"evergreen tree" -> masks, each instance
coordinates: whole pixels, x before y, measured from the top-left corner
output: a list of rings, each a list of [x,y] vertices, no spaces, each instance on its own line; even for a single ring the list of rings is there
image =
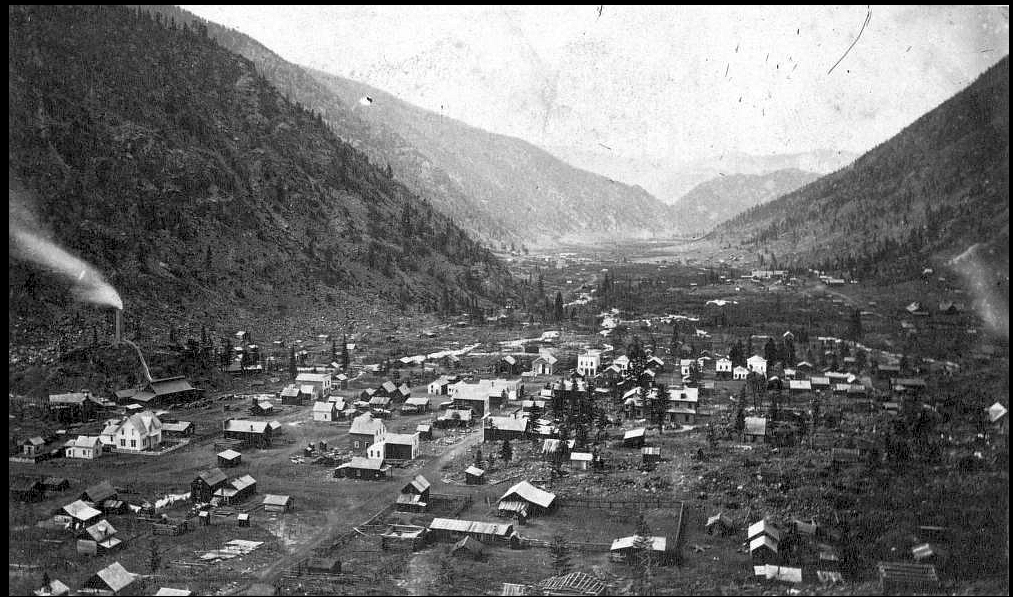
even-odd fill
[[[341,363],[342,370],[347,372],[349,367],[350,362],[350,358],[348,348],[347,336],[343,333],[342,340],[342,346]]]
[[[512,452],[512,447],[510,444],[509,440],[504,440],[501,446],[500,454],[501,458],[505,463],[509,463],[511,461],[513,453]]]
[[[159,545],[155,539],[151,539],[149,543],[149,552],[148,565],[150,572],[154,573],[158,571],[161,566],[161,557]]]
[[[557,323],[563,321],[564,317],[563,300],[562,296],[561,291],[557,291],[557,292],[554,304],[554,318]]]
[[[289,374],[293,380],[297,375],[297,369],[295,351],[294,347],[290,347],[289,366]]]
[[[570,571],[571,564],[568,544],[564,535],[558,534],[553,537],[549,549],[552,559],[552,565],[554,573],[558,576],[563,575]]]

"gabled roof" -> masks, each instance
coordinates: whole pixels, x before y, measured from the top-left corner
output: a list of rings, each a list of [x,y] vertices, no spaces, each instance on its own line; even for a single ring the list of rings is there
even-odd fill
[[[105,500],[115,497],[117,493],[109,481],[103,481],[95,485],[90,486],[85,490],[84,495],[88,500],[94,503],[100,503]]]
[[[476,555],[479,555],[483,553],[485,549],[481,542],[478,541],[469,535],[456,542],[452,548],[452,553],[456,553],[460,550],[464,550]]]
[[[469,466],[465,471],[465,475],[480,476],[485,474],[484,470],[474,466]]]
[[[65,595],[69,595],[70,591],[69,587],[64,583],[56,579],[52,579],[47,586],[35,590],[33,593],[38,596],[43,597],[59,597]]]
[[[489,416],[487,419],[487,427],[509,431],[523,432],[527,431],[529,420],[526,418],[516,418],[508,416]]]
[[[430,488],[431,484],[429,482],[423,475],[418,475],[413,479],[406,485],[404,487],[402,491],[407,490],[410,486],[420,493],[425,491]]]
[[[230,483],[235,490],[240,491],[249,487],[256,485],[256,480],[250,475],[246,475],[236,478]]]
[[[339,466],[338,469],[349,468],[368,470],[383,470],[383,459],[375,459],[363,457],[353,457],[350,461]]]
[[[209,486],[214,487],[227,481],[227,477],[218,467],[214,467],[198,473],[197,478],[202,480]]]
[[[509,524],[504,524],[441,518],[434,518],[428,528],[431,530],[443,530],[473,534],[485,534],[503,537],[508,536],[513,533],[513,526]]]
[[[393,382],[389,381],[385,381],[380,387],[387,392],[390,393],[397,391],[397,386]]]
[[[330,380],[331,376],[328,374],[302,373],[298,373],[295,379],[296,383],[302,382],[315,383],[323,383]]]
[[[750,540],[759,535],[767,535],[776,541],[780,541],[780,531],[775,527],[764,519],[752,524],[748,528],[747,536]]]
[[[406,400],[404,404],[414,406],[425,406],[430,403],[430,399],[427,397],[411,397]]]
[[[217,454],[217,456],[225,459],[229,460],[241,457],[241,453],[232,449],[228,449],[224,451]]]
[[[312,412],[317,413],[332,413],[335,409],[335,403],[331,402],[318,402],[314,402],[312,409]]]
[[[777,541],[766,535],[761,535],[750,540],[749,547],[750,553],[762,547],[765,547],[776,553],[778,550],[778,541]]]
[[[722,512],[721,512],[712,516],[708,517],[705,527],[710,527],[717,524],[721,524],[729,528],[735,527],[733,521],[726,515]]]
[[[192,595],[191,591],[184,589],[168,588],[164,587],[160,587],[154,595],[157,597],[186,597]]]
[[[265,505],[272,505],[283,506],[288,504],[291,500],[290,496],[284,495],[280,495],[266,494],[262,503]]]
[[[74,442],[74,447],[92,448],[96,448],[100,443],[100,438],[97,436],[89,436],[79,435]]]
[[[593,458],[593,454],[585,452],[572,452],[570,455],[570,461],[591,461]]]
[[[626,431],[623,438],[624,440],[639,437],[644,437],[646,434],[646,428],[639,428]]]
[[[101,512],[81,500],[77,500],[61,508],[63,512],[77,520],[82,521],[90,520],[101,515]]]
[[[523,481],[516,484],[507,491],[500,499],[501,502],[509,497],[516,496],[523,500],[537,505],[543,508],[548,508],[555,499],[555,495],[549,492],[539,489],[532,485],[527,481]]]
[[[353,419],[349,432],[351,434],[359,434],[374,435],[384,430],[385,426],[381,420],[375,419],[367,413]]]
[[[159,379],[152,381],[142,388],[142,391],[151,391],[155,396],[159,396],[181,392],[194,391],[193,387],[185,378],[181,377],[175,377]]]
[[[418,432],[413,433],[397,434],[387,434],[384,438],[384,442],[393,444],[406,445],[414,445],[418,440]]]
[[[268,422],[259,421],[255,421],[236,419],[228,421],[225,426],[225,431],[234,432],[261,433],[265,433],[268,426]]]
[[[615,539],[611,544],[610,551],[633,548],[641,537],[635,535]],[[645,537],[649,540],[651,545],[651,549],[655,551],[665,551],[667,546],[667,538],[659,536]]]
[[[97,572],[95,576],[97,577],[114,592],[118,592],[134,582],[136,578],[135,574],[128,572],[119,562],[115,562],[105,568]]]

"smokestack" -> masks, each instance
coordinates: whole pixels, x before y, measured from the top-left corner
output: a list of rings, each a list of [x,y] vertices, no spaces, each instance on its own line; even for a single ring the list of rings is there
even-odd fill
[[[122,309],[114,309],[114,343],[119,344],[121,340]]]

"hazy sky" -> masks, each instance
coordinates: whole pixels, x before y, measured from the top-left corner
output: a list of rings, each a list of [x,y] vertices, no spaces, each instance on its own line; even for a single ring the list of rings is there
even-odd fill
[[[288,60],[365,82],[416,104],[488,130],[520,137],[540,145],[628,160],[649,160],[670,164],[733,151],[760,154],[794,153],[826,148],[862,152],[883,141],[961,89],[1009,51],[1008,7],[639,7],[603,5],[575,7],[357,7],[183,6],[199,15],[251,35]],[[858,41],[833,72],[828,72],[856,39],[869,11],[872,15]]]

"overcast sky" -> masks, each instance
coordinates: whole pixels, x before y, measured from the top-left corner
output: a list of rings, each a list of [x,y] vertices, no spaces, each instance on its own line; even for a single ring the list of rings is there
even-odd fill
[[[574,152],[671,164],[733,151],[759,155],[804,152],[824,148],[862,152],[885,140],[964,87],[1009,52],[1008,8],[1004,7],[639,7],[604,5],[575,7],[511,7],[183,6],[198,15],[247,33],[290,61],[365,82],[409,101],[488,130],[516,136],[548,148],[569,148]],[[872,15],[857,42],[836,68],[829,72],[857,37],[870,10]]]

